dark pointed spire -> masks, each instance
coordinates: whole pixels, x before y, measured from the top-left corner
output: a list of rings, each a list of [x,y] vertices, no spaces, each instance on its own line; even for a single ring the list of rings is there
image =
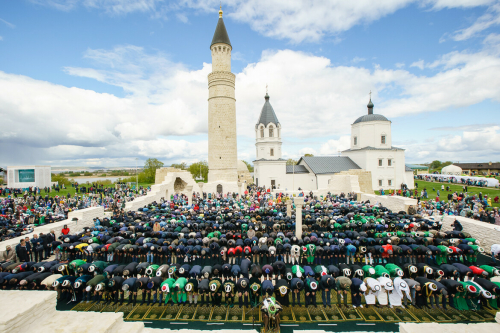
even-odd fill
[[[212,41],[211,46],[214,44],[219,43],[223,43],[227,44],[231,46],[231,45],[227,31],[225,27],[224,22],[222,16],[223,12],[220,8],[219,14],[219,18],[214,35]]]
[[[270,97],[266,91],[265,99],[265,103],[261,111],[261,112],[257,125],[262,124],[266,126],[271,122],[278,126],[279,122],[273,108],[272,107],[269,101]]]

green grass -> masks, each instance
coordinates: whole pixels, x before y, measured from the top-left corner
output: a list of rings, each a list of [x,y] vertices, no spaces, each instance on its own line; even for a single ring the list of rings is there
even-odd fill
[[[54,190],[53,190],[49,193],[49,197],[62,196],[66,196],[69,192],[70,196],[74,196],[76,192],[74,187],[69,186],[65,189],[62,189],[58,192]],[[145,188],[155,184],[145,183],[139,183],[139,186],[143,186]],[[114,189],[115,184],[107,184],[109,185],[104,185],[105,188],[109,187],[113,187]],[[41,194],[43,198],[46,194],[43,190],[39,193]],[[2,194],[2,198],[3,197],[7,196],[4,194]],[[80,193],[77,195],[81,195],[81,191]]]
[[[423,201],[435,199],[437,195],[438,188],[440,192],[440,200],[447,201],[447,197],[449,193],[453,194],[454,192],[461,193],[463,190],[463,185],[452,184],[448,183],[432,182],[428,182],[420,180],[414,180],[418,185],[418,195],[420,196],[422,189],[427,188],[428,198]],[[493,199],[497,196],[500,196],[500,189],[494,188],[482,187],[478,187],[468,186],[468,191],[469,195],[477,195],[481,192],[483,195],[488,195],[489,198],[491,198],[493,207],[500,207],[500,203],[495,204]],[[445,191],[441,190],[441,185],[445,185]],[[446,186],[450,186],[450,190],[448,193],[446,190]],[[378,191],[375,192],[379,195]],[[432,191],[434,187],[435,191]],[[414,193],[414,190],[411,191]]]

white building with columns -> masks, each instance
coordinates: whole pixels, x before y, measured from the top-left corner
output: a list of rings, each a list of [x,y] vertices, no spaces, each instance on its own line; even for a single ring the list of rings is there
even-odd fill
[[[405,166],[405,160],[404,149],[392,146],[391,123],[387,118],[381,115],[373,114],[373,105],[371,98],[368,106],[368,114],[360,117],[351,125],[351,145],[350,149],[343,151],[341,156],[325,156],[301,157],[296,165],[286,165],[286,160],[282,158],[282,127],[271,104],[269,96],[266,92],[265,101],[255,128],[256,138],[256,159],[254,163],[254,182],[259,186],[287,191],[306,190],[318,190],[331,188],[332,177],[340,173],[358,175],[360,171],[371,171],[371,189],[376,190],[399,189],[404,182],[409,188],[414,188],[413,171]]]

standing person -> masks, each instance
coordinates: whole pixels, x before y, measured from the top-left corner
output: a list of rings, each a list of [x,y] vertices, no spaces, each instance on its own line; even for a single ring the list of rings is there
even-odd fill
[[[14,250],[13,251],[10,245],[8,245],[7,244],[6,249],[2,256],[2,261],[5,263],[12,263],[16,261],[16,254]]]
[[[22,262],[28,262],[29,260],[29,253],[27,248],[26,239],[25,241],[24,239],[19,242],[21,243],[16,246],[16,250],[17,258]]]
[[[34,261],[34,255],[32,249],[31,243],[30,242],[29,237],[25,237],[25,245],[28,252],[28,261]]]
[[[32,239],[31,240],[32,246],[32,250],[34,254],[34,260],[35,262],[39,262],[42,261],[43,257],[43,242],[41,238],[39,238],[37,234],[34,234]]]

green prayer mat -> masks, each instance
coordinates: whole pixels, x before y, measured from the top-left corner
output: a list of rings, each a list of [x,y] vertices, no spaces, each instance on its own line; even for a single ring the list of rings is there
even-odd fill
[[[369,308],[364,307],[362,308],[358,308],[357,310],[365,321],[370,322],[382,322],[383,320],[375,310],[374,307],[367,307]]]
[[[397,314],[390,308],[386,307],[383,307],[379,308],[375,308],[375,310],[383,320],[385,322],[400,322],[401,320]]]
[[[145,315],[144,319],[147,320],[158,320],[162,315],[166,308],[165,306],[161,306],[157,304],[153,305],[155,306],[151,306],[150,311]]]
[[[287,306],[289,307],[284,307],[281,313],[280,312],[280,317],[282,322],[294,322],[295,320],[293,313],[291,310],[291,307]]]
[[[344,318],[344,320],[349,321],[354,321],[359,320],[359,321],[363,320],[361,316],[353,307],[349,306],[341,305],[339,308]]]
[[[222,305],[220,306],[215,306],[212,308],[212,312],[210,317],[210,321],[225,321],[226,319],[226,315],[227,311],[226,306]]]
[[[89,302],[83,301],[79,303],[76,306],[71,309],[73,311],[85,311],[90,308],[93,304],[93,302]]]
[[[166,310],[165,310],[160,318],[162,320],[175,320],[180,310],[180,306],[176,304],[172,305],[170,305],[166,306]]]
[[[436,319],[434,318],[428,313],[421,309],[416,308],[415,306],[408,310],[413,314],[413,316],[421,322],[428,322],[426,323],[432,322],[436,322]]]
[[[310,317],[313,321],[320,322],[328,321],[324,313],[321,308],[323,307],[312,307],[314,306],[310,307],[309,306],[308,310]]]
[[[337,306],[335,305],[330,306],[332,307],[327,307],[323,308],[323,311],[328,319],[328,321],[343,321],[344,319]]]
[[[108,304],[101,312],[106,313],[110,313],[117,312],[117,311],[122,305],[119,303],[110,303],[112,304]]]
[[[100,303],[95,303],[85,312],[100,312],[108,305],[103,302],[98,302]]]
[[[241,309],[239,306],[235,306],[232,308],[228,308],[227,311],[226,321],[237,322],[241,322],[243,319],[244,314],[244,310],[243,306]]]
[[[123,317],[124,319],[133,311],[136,306],[137,305],[129,304],[125,304],[116,311],[119,312],[123,312]]]
[[[197,308],[197,306],[188,306],[184,305],[181,309],[177,318],[177,320],[185,321],[189,321],[193,320],[193,318],[196,312]]]
[[[193,318],[193,320],[202,321],[208,321],[210,316],[211,311],[211,307],[210,306],[205,304],[206,305],[201,305],[197,307],[197,310]]]
[[[311,316],[310,318],[309,313],[305,307],[293,306],[292,309],[295,319],[298,322],[303,322],[301,323],[310,322],[311,320]]]
[[[418,322],[418,321],[406,308],[404,309],[401,308],[402,312],[401,313],[397,312],[398,316],[401,320],[403,322]]]
[[[150,306],[146,305],[138,305],[137,307],[133,309],[127,317],[126,320],[142,320],[143,318],[149,310],[150,308]]]
[[[466,321],[470,321],[477,322],[485,321],[484,317],[483,317],[474,311],[470,311],[460,311],[460,315],[461,313],[465,318],[466,316]]]
[[[475,312],[482,317],[487,321],[494,321],[495,319],[495,315],[491,313],[491,312],[486,309],[482,309]]]
[[[444,314],[448,316],[454,322],[459,322],[468,320],[468,319],[463,313],[463,311],[457,311],[456,309],[449,307],[448,306],[446,310],[441,310]]]
[[[451,322],[452,320],[450,317],[443,313],[440,309],[428,308],[424,308],[423,310],[431,316],[439,323],[447,322]]]

